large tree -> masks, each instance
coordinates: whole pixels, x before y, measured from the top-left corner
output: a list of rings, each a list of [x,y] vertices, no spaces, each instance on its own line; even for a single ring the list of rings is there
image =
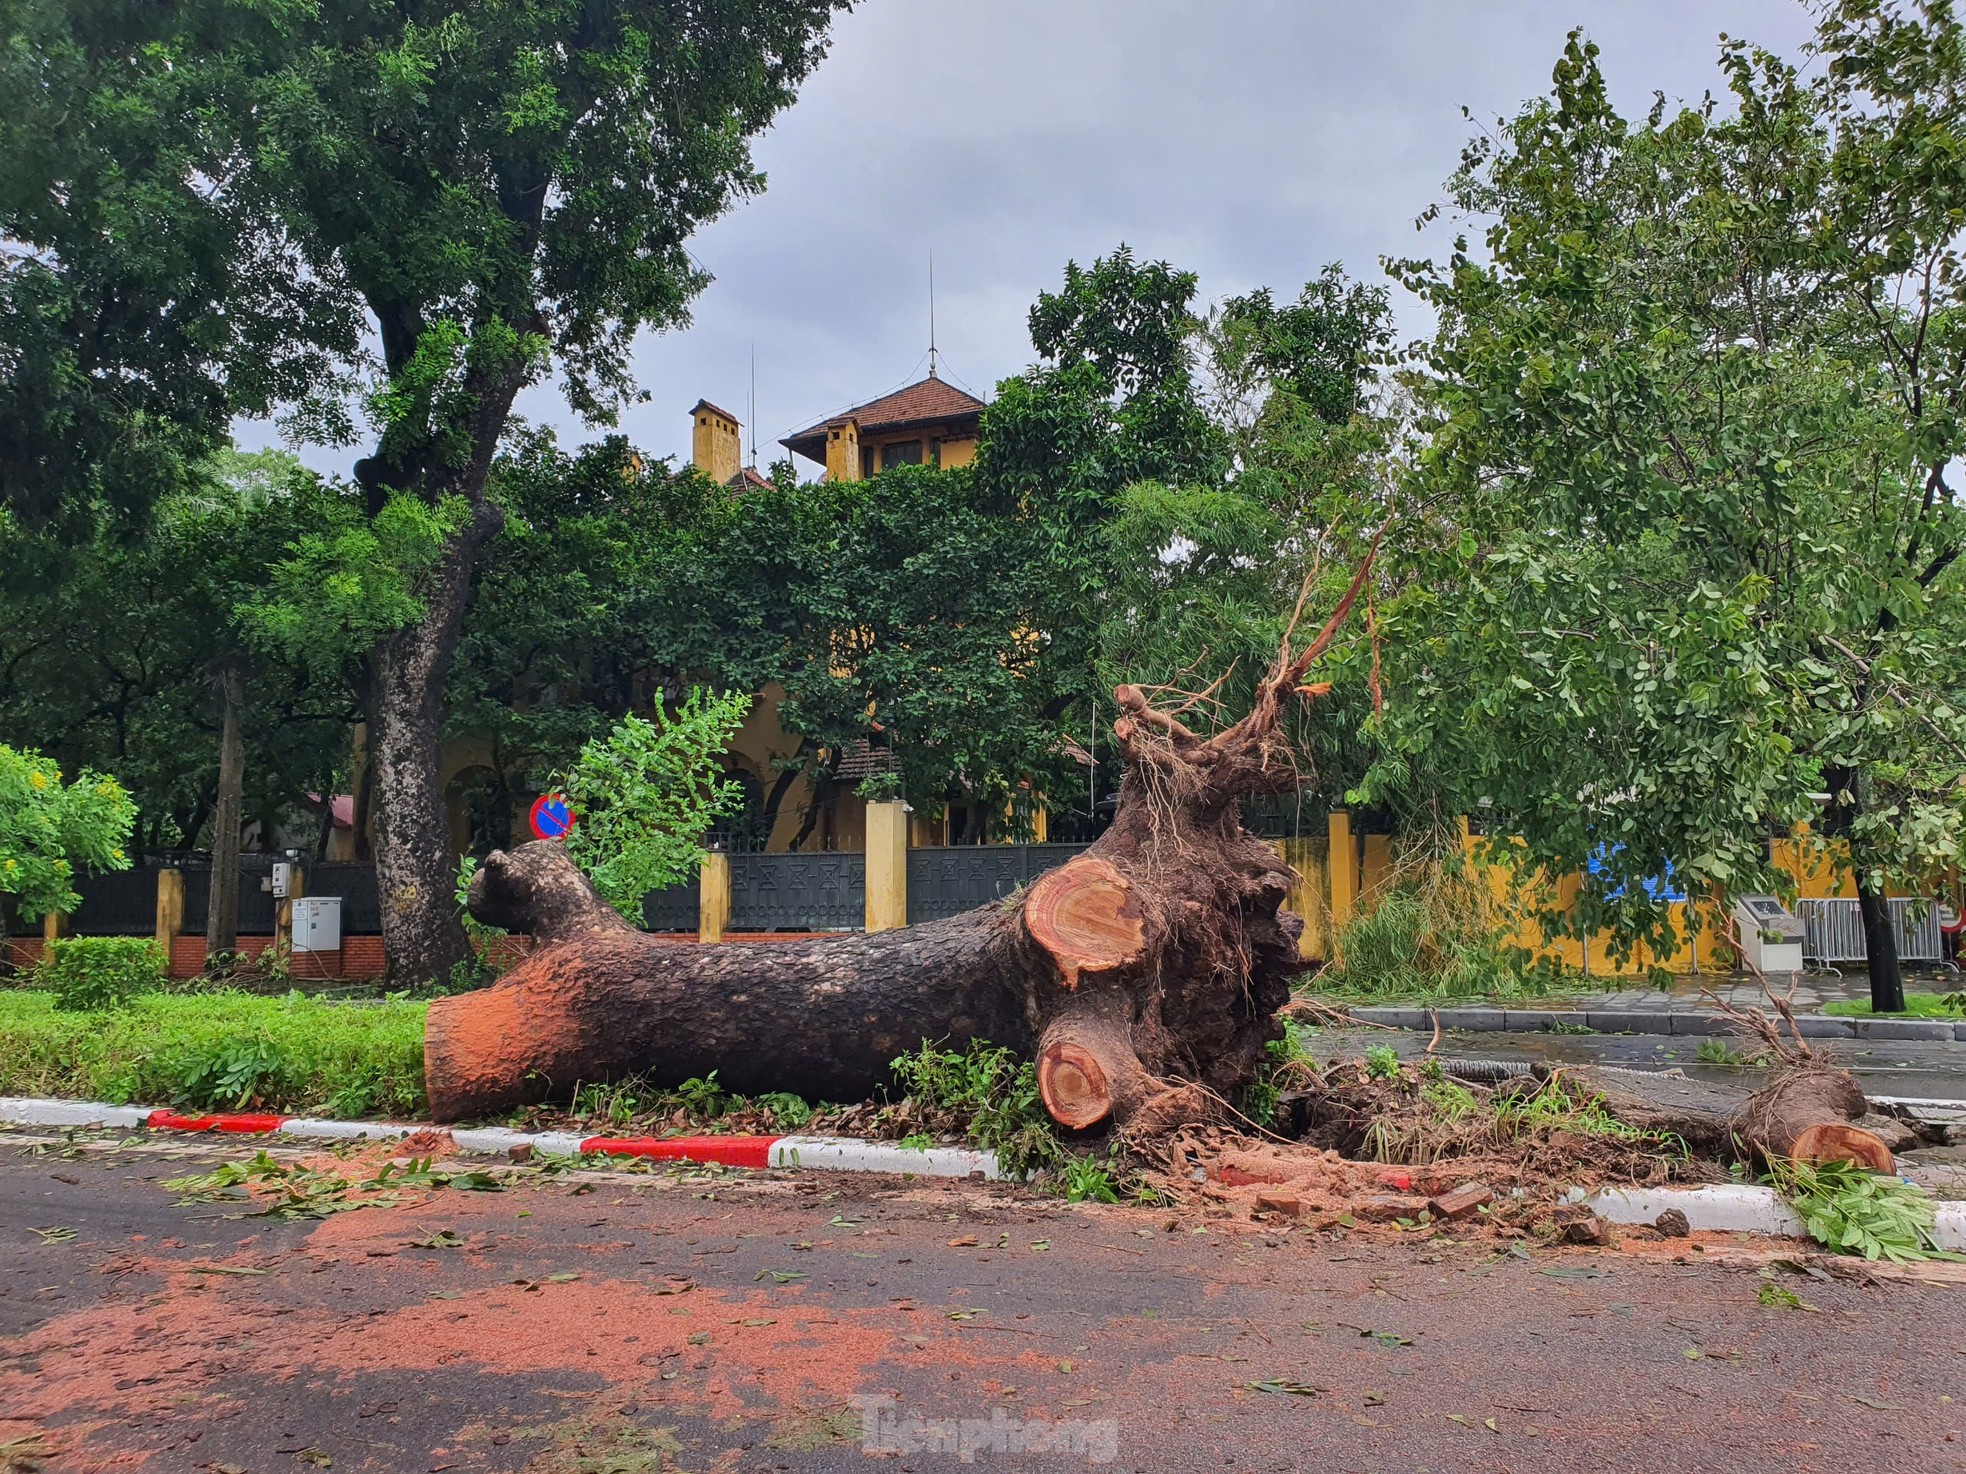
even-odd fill
[[[234,697],[239,783],[230,803],[235,850],[239,817],[262,820],[264,829],[307,817],[308,794],[330,795],[347,770],[356,696],[336,661],[289,660],[259,638],[250,614],[289,542],[333,515],[343,493],[280,453],[221,454],[178,470],[184,489],[170,492],[135,526],[109,514],[107,503],[53,526],[27,526],[0,512],[0,740],[39,748],[68,768],[90,767],[118,775],[138,805],[135,850],[144,854],[222,843],[224,826],[214,826],[227,693]]]
[[[1646,882],[1671,870],[1696,893],[1774,889],[1767,835],[1801,819],[1849,843],[1878,1009],[1903,1007],[1887,886],[1928,886],[1959,861],[1966,817],[1966,596],[1958,560],[1966,525],[1953,477],[1966,441],[1966,337],[1958,235],[1966,212],[1966,41],[1948,6],[1850,3],[1823,7],[1812,76],[1733,41],[1721,48],[1729,99],[1628,120],[1610,105],[1594,46],[1574,34],[1555,71],[1555,89],[1469,147],[1452,204],[1486,227],[1482,255],[1459,239],[1449,260],[1400,268],[1441,321],[1413,376],[1432,418],[1396,538],[1403,593],[1386,618],[1399,657],[1391,761],[1425,763],[1522,843],[1531,873],[1598,868],[1568,919],[1574,927],[1660,936],[1664,917]]]
[[[577,410],[601,418],[630,391],[627,353],[638,330],[676,326],[707,279],[684,246],[694,228],[761,184],[748,148],[821,57],[837,0],[700,0],[687,4],[592,0],[250,5],[201,0],[182,5],[77,7],[54,0],[15,0],[0,32],[11,96],[0,232],[34,248],[30,267],[78,332],[121,274],[160,284],[153,382],[216,399],[219,414],[281,401],[301,432],[352,444],[358,398],[373,429],[373,451],[354,465],[367,514],[420,529],[411,610],[372,640],[365,666],[385,938],[397,975],[442,977],[468,950],[450,898],[448,839],[437,780],[443,690],[470,596],[474,559],[501,519],[485,483],[517,393],[551,371]],[[143,206],[154,195],[157,218],[182,226],[196,261],[160,265]],[[237,328],[276,316],[278,337]]]

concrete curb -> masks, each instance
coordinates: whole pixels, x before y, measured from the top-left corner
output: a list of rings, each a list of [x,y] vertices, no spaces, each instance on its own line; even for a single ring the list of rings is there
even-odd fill
[[[1788,1202],[1771,1188],[1738,1184],[1688,1188],[1606,1188],[1584,1199],[1604,1218],[1620,1224],[1651,1224],[1667,1208],[1683,1211],[1692,1230],[1744,1232],[1807,1238],[1803,1223]],[[1934,1241],[1941,1250],[1966,1251],[1966,1202],[1935,1202]]]
[[[596,1155],[721,1165],[746,1169],[819,1170],[998,1180],[1002,1177],[995,1153],[954,1148],[909,1148],[893,1142],[799,1135],[647,1138],[588,1137],[566,1132],[525,1133],[502,1128],[461,1128],[447,1132],[458,1151],[506,1156],[518,1145],[557,1155]],[[445,1129],[401,1123],[321,1120],[262,1114],[222,1113],[189,1117],[169,1110],[86,1102],[0,1097],[0,1122],[43,1127],[133,1129],[282,1136],[321,1141],[401,1140],[417,1132]],[[1801,1220],[1777,1193],[1766,1187],[1732,1184],[1686,1188],[1609,1188],[1578,1197],[1611,1222],[1648,1225],[1670,1207],[1685,1212],[1691,1229],[1807,1237]],[[1966,1202],[1935,1203],[1935,1239],[1942,1249],[1966,1252]]]
[[[1733,1022],[1711,1011],[1678,1009],[1589,1008],[1508,1010],[1485,1007],[1428,1008],[1408,1006],[1367,1006],[1343,1010],[1356,1022],[1403,1030],[1431,1032],[1436,1012],[1443,1031],[1470,1032],[1540,1032],[1564,1025],[1580,1025],[1595,1032],[1690,1036],[1725,1036],[1736,1032]],[[1798,1016],[1797,1023],[1803,1037],[1936,1042],[1966,1042],[1966,1021],[1853,1017],[1815,1014]]]
[[[507,1157],[515,1146],[557,1155],[593,1155],[728,1166],[747,1169],[826,1170],[937,1177],[999,1179],[1003,1176],[994,1152],[941,1147],[909,1148],[893,1142],[814,1136],[716,1136],[628,1138],[561,1132],[526,1133],[502,1128],[441,1128],[400,1123],[324,1120],[255,1113],[183,1114],[165,1109],[0,1096],[0,1122],[47,1127],[84,1127],[281,1136],[320,1141],[400,1140],[420,1131],[445,1131],[458,1151]]]

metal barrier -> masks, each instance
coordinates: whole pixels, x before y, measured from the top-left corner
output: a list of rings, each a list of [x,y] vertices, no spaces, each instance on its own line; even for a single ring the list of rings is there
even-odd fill
[[[1087,850],[1087,844],[1041,844],[1033,845],[979,845],[912,848],[908,853],[907,890],[909,924],[947,917],[1004,898],[1045,872]]]
[[[865,923],[865,856],[860,853],[825,853],[731,854],[732,910],[728,929],[735,931],[841,931],[861,929]]]
[[[700,880],[693,876],[687,883],[648,893],[643,902],[643,926],[650,932],[696,932],[699,926],[700,912]]]
[[[113,936],[151,936],[156,925],[157,868],[137,868],[85,877],[75,884],[82,903],[69,917],[69,929],[76,935]]]
[[[1853,898],[1804,899],[1797,904],[1805,928],[1804,959],[1829,965],[1844,962],[1866,962],[1868,955],[1859,902]],[[1940,963],[1945,961],[1937,902],[1907,898],[1891,898],[1888,903],[1896,933],[1900,960],[1907,962]]]
[[[333,896],[341,898],[341,928],[343,935],[379,936],[382,932],[376,868],[371,864],[348,862],[302,862],[303,886],[308,896]]]

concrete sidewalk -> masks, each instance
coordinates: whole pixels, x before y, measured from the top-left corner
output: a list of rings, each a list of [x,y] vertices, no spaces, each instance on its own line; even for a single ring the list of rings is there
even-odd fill
[[[1361,1023],[1395,1028],[1432,1030],[1437,1017],[1443,1030],[1483,1032],[1575,1031],[1692,1036],[1733,1036],[1738,1029],[1706,995],[1745,1009],[1766,1007],[1761,985],[1747,981],[1682,979],[1671,990],[1631,989],[1526,1001],[1521,1006],[1444,1004],[1346,1007],[1342,1010]],[[1869,990],[1862,976],[1807,974],[1796,980],[1792,1000],[1803,1036],[1811,1038],[1966,1042],[1966,1019],[1909,1019],[1832,1015],[1820,1011],[1830,1001],[1867,999]],[[1908,991],[1947,992],[1966,988],[1966,983],[1949,974],[1933,979],[1908,979]]]

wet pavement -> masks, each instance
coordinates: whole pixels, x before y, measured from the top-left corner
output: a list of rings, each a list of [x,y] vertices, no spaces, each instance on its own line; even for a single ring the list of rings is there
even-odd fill
[[[180,1206],[161,1181],[250,1153],[250,1143],[78,1141],[0,1133],[0,1467],[56,1471],[529,1470],[532,1474],[959,1469],[966,1466],[1184,1471],[1956,1470],[1966,1464],[1966,1287],[1781,1278],[1809,1308],[1764,1306],[1762,1274],[1727,1241],[1567,1250],[1388,1228],[1317,1233],[1229,1216],[1062,1203],[994,1185],[776,1175],[511,1172],[504,1191],[403,1192],[395,1204],[294,1221],[226,1216],[226,1205]]]
[[[1753,1088],[1767,1072],[1751,1064],[1702,1062],[1700,1038],[1642,1034],[1576,1034],[1548,1032],[1467,1032],[1448,1030],[1434,1052],[1442,1056],[1572,1064],[1599,1064],[1648,1069],[1678,1069],[1693,1077]],[[1853,1072],[1867,1094],[1966,1101],[1966,1049],[1957,1044],[1918,1040],[1809,1040],[1816,1052]],[[1357,1057],[1367,1046],[1391,1046],[1405,1059],[1426,1054],[1432,1037],[1425,1031],[1370,1028],[1326,1028],[1313,1037],[1312,1052],[1319,1058]],[[1753,1054],[1755,1043],[1735,1037],[1715,1039],[1709,1050],[1722,1046],[1740,1057]]]

